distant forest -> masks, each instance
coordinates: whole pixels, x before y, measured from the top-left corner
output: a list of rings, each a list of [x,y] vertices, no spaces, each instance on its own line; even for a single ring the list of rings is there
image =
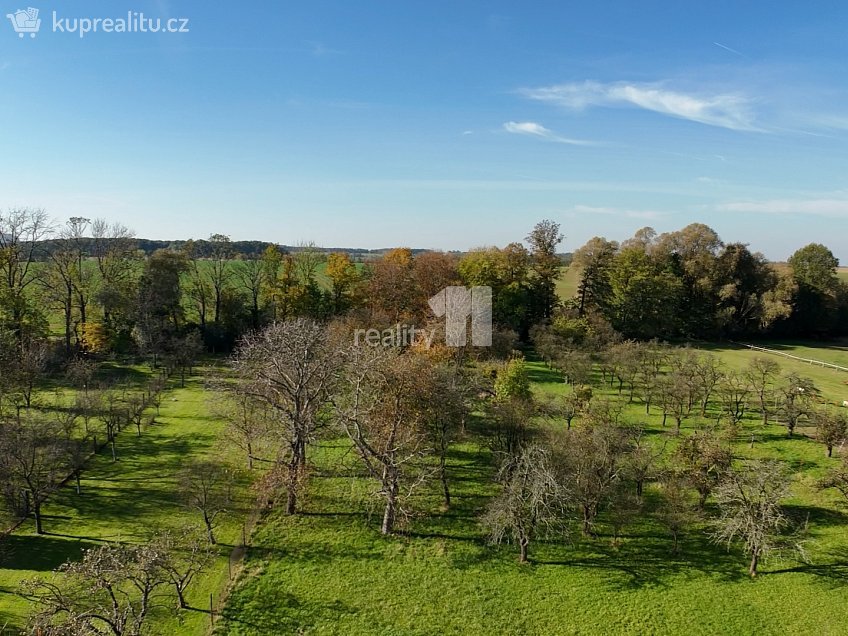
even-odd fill
[[[391,251],[392,248],[371,249],[339,247],[324,247],[312,245],[297,245],[291,246],[262,241],[231,241],[228,245],[233,258],[258,258],[269,248],[275,248],[284,253],[293,254],[306,249],[326,254],[343,252],[348,254],[352,260],[359,262],[376,258]],[[149,256],[158,250],[182,251],[190,242],[193,246],[194,252],[198,258],[213,258],[216,253],[216,243],[207,239],[190,240],[160,240],[136,238],[134,242],[138,251],[142,252],[145,256]],[[48,260],[51,254],[58,244],[55,240],[38,241],[35,254],[36,260]],[[95,253],[94,245],[95,239],[84,237],[79,240],[79,247],[87,253]],[[432,250],[422,249],[411,249],[412,254],[419,254]],[[106,238],[105,243],[113,239]]]

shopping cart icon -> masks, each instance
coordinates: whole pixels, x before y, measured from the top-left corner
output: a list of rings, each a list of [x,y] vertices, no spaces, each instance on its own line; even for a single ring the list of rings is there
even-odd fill
[[[11,21],[14,29],[20,38],[23,38],[25,34],[29,34],[31,38],[35,38],[40,29],[41,24],[41,20],[38,16],[40,10],[30,7],[25,10],[18,9],[15,13],[6,15]]]

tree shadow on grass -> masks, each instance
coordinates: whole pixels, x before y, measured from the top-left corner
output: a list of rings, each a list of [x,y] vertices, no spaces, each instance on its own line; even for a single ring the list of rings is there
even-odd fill
[[[562,374],[546,367],[533,366],[527,368],[527,375],[532,384],[566,384]]]
[[[765,577],[789,573],[800,573],[811,574],[833,587],[843,587],[848,586],[848,549],[844,548],[828,551],[823,557],[830,559],[823,563],[801,564],[791,567],[763,572],[759,575]]]
[[[249,599],[248,612],[241,605],[241,599],[237,596],[233,598],[222,611],[220,620],[225,624],[230,623],[248,628],[250,633],[271,635],[305,633],[318,621],[334,624],[344,615],[356,613],[356,609],[338,600],[322,603],[301,601],[298,597],[279,588],[262,588],[261,590],[253,589]]]
[[[638,589],[646,586],[657,587],[667,587],[673,584],[674,578],[691,574],[704,574],[730,582],[746,579],[746,557],[735,550],[727,550],[713,543],[706,537],[692,536],[682,539],[679,553],[673,554],[668,538],[662,537],[652,539],[641,535],[636,542],[626,541],[616,547],[601,539],[583,540],[571,547],[563,545],[545,546],[534,555],[531,549],[531,562],[538,565],[571,567],[610,572],[609,584],[626,589]],[[567,556],[561,557],[567,548]]]
[[[848,524],[848,515],[841,511],[833,509],[810,505],[792,504],[784,505],[784,509],[787,515],[796,525],[801,525],[809,521],[810,530],[814,531],[818,528],[837,526],[844,527]]]
[[[98,546],[99,544],[83,538],[59,538],[60,536],[17,535],[13,534],[3,538],[3,545],[9,552],[0,564],[4,569],[21,570],[51,571],[70,560],[80,560],[85,550]]]

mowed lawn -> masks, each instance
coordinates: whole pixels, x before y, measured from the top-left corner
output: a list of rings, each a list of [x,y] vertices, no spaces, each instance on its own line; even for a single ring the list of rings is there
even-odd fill
[[[767,562],[755,582],[746,577],[747,559],[738,549],[712,543],[702,522],[684,534],[681,553],[673,556],[669,536],[650,516],[642,516],[626,528],[620,545],[614,545],[607,517],[602,518],[599,538],[543,541],[530,546],[531,565],[519,566],[513,546],[489,547],[477,519],[496,490],[490,454],[475,437],[453,447],[450,464],[455,504],[448,512],[442,511],[435,487],[416,496],[415,515],[403,535],[387,538],[379,536],[380,502],[344,441],[325,442],[313,455],[315,469],[305,513],[292,519],[273,512],[259,526],[243,574],[216,629],[222,634],[384,634],[388,635],[473,634],[783,634],[844,635],[848,624],[848,518],[833,493],[818,491],[814,482],[838,460],[826,458],[823,446],[811,439],[806,430],[790,441],[780,425],[761,426],[758,413],[751,413],[732,445],[736,459],[758,457],[787,461],[794,475],[792,498],[786,504],[795,523],[810,522],[806,545],[810,564],[791,557]],[[639,403],[625,406],[625,419],[642,425],[655,444],[676,445],[671,424],[663,429],[657,409],[648,415]],[[571,390],[540,361],[527,363],[539,397]],[[739,366],[754,356],[747,351],[716,350],[730,365]],[[697,415],[683,424],[684,435],[705,424]],[[656,508],[656,490],[647,489],[646,510]],[[836,386],[819,377],[826,395]]]
[[[167,390],[157,422],[137,437],[135,427],[125,429],[117,438],[118,463],[113,463],[108,448],[93,458],[83,474],[81,496],[72,485],[66,486],[48,500],[43,507],[45,536],[34,535],[34,524],[31,519],[3,542],[11,550],[0,565],[0,624],[7,623],[11,627],[21,627],[32,607],[29,601],[19,595],[21,580],[45,576],[68,559],[79,559],[85,549],[111,542],[142,543],[155,531],[189,524],[203,526],[199,513],[187,510],[181,505],[177,487],[178,473],[192,458],[219,457],[217,444],[225,424],[211,413],[209,403],[210,395],[204,390],[202,376],[188,378],[186,387]],[[156,607],[152,617],[152,634],[205,634],[209,627],[209,594],[219,597],[228,580],[228,557],[234,546],[241,541],[246,485],[242,480],[236,488],[236,502],[231,512],[223,516],[217,531],[220,555],[207,573],[193,583],[188,592],[189,603],[197,609],[175,614],[170,601],[167,607]],[[241,462],[241,457],[230,457],[234,463]]]

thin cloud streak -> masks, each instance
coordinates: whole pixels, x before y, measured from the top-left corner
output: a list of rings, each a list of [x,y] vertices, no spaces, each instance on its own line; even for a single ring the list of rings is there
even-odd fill
[[[720,94],[709,96],[692,95],[666,89],[660,84],[632,83],[626,82],[603,83],[595,81],[587,81],[580,83],[569,83],[537,88],[520,89],[519,93],[530,99],[550,103],[576,111],[592,107],[632,106],[672,117],[738,131],[766,132],[755,124],[750,100],[740,95],[732,94]]]
[[[814,216],[843,219],[848,217],[848,199],[826,198],[818,198],[816,199],[778,199],[759,201],[740,201],[721,204],[717,206],[718,211],[742,213],[767,214],[771,215]]]
[[[655,220],[667,214],[657,211],[651,210],[637,210],[625,208],[607,207],[598,206],[576,205],[569,209],[568,212],[574,215],[596,215],[613,216],[636,219]]]
[[[600,145],[600,142],[562,137],[542,125],[535,122],[515,122],[511,121],[503,124],[503,129],[507,132],[514,134],[533,136],[560,143],[581,146],[595,146]]]
[[[744,55],[740,52],[732,48],[718,42],[714,41],[713,43],[714,45],[723,49],[738,56],[740,56],[744,57]]]

